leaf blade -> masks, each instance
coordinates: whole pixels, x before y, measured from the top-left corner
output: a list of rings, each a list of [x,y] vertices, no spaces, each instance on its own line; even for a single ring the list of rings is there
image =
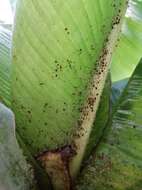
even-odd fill
[[[114,82],[128,78],[131,76],[135,68],[141,57],[142,47],[141,45],[142,41],[141,37],[142,29],[142,2],[138,0],[131,0],[133,1],[129,1],[129,5],[125,18],[122,29],[122,32],[117,46],[118,46],[113,56],[112,61],[111,71],[112,77],[112,81]]]
[[[16,104],[12,103],[17,116],[17,122],[21,128],[25,126],[31,126],[24,129],[20,129],[26,141],[31,143],[29,139],[33,136],[32,141],[33,147],[33,151],[36,152],[43,147],[53,149],[58,145],[64,145],[69,139],[79,114],[78,109],[80,108],[86,97],[86,86],[90,77],[90,72],[96,63],[95,62],[103,46],[104,41],[111,27],[110,17],[112,19],[115,9],[112,5],[112,0],[108,3],[104,2],[105,6],[110,8],[111,11],[107,13],[103,6],[103,2],[100,3],[92,1],[78,1],[80,2],[73,1],[61,2],[63,10],[59,9],[60,6],[58,1],[43,1],[42,3],[21,0],[19,1],[16,26],[15,30],[13,50],[13,68],[14,72],[13,77],[13,99],[16,99]],[[95,17],[102,23],[95,28],[96,22],[97,21],[91,18],[94,13],[95,3],[100,10],[101,7],[102,15]],[[42,142],[42,137],[39,126],[44,126],[44,133],[51,134],[51,138],[56,133],[59,135],[52,139],[45,137],[45,143]],[[98,32],[102,26],[103,22],[109,24],[105,30],[101,33]],[[89,48],[96,39],[97,48],[94,56],[93,47]],[[33,134],[31,129],[32,125],[36,127]],[[73,12],[77,16],[75,21],[73,17]],[[94,23],[93,29],[91,28],[90,23]],[[28,55],[26,55],[25,49],[28,49]],[[91,33],[98,33],[96,37]],[[33,90],[31,92],[31,86],[34,86]],[[99,13],[95,8],[97,16]],[[55,76],[57,71],[59,76]],[[25,106],[25,110],[20,108]],[[21,90],[24,86],[25,91]],[[26,112],[32,112],[31,115]],[[119,5],[120,1],[115,4]],[[44,17],[47,18],[45,23]],[[80,12],[78,12],[79,6],[80,8]],[[79,22],[81,18],[83,22]],[[27,26],[28,28],[28,32],[26,32]],[[37,32],[36,28],[40,28]],[[73,60],[69,60],[71,56]],[[40,115],[40,119],[36,116]],[[19,118],[23,118],[21,122]],[[80,51],[83,51],[80,56]],[[53,116],[56,122],[53,121]],[[69,11],[69,4],[71,8]],[[40,48],[37,49],[39,44]],[[64,51],[66,48],[66,54]],[[79,95],[80,92],[82,96]]]
[[[11,31],[8,29],[3,25],[1,25],[0,28],[0,100],[7,105],[10,106],[11,102],[10,91],[10,81],[11,63],[10,53],[11,45]]]

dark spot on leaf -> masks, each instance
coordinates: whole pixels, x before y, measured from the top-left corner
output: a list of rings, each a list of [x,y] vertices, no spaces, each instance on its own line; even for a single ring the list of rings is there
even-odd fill
[[[65,107],[64,109],[63,107],[63,111],[66,111]]]
[[[30,114],[31,114],[31,111],[30,110],[26,111]]]
[[[44,85],[44,83],[42,82],[40,82],[40,86]]]

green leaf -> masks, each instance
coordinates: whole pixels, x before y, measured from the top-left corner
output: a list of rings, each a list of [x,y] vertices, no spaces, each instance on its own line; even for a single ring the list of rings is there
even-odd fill
[[[13,43],[13,62],[12,85],[12,107],[16,115],[17,131],[28,146],[33,155],[38,154],[42,151],[47,150],[46,159],[52,154],[54,149],[56,159],[56,153],[61,153],[62,148],[71,145],[71,149],[76,153],[72,160],[70,168],[76,171],[71,171],[72,175],[79,169],[89,137],[96,112],[98,107],[101,94],[104,86],[108,71],[112,52],[121,26],[121,22],[127,5],[126,0],[109,1],[79,0],[80,1],[72,0],[62,1],[45,0],[41,1],[35,0],[19,0],[17,7],[16,21],[15,25]],[[52,167],[43,159],[47,168]],[[68,172],[66,167],[64,173]],[[83,114],[88,113],[87,117]]]
[[[36,153],[45,148],[51,149],[61,145],[65,145],[69,140],[79,115],[78,109],[82,106],[86,96],[86,89],[91,77],[90,73],[96,66],[96,62],[104,45],[104,43],[111,29],[112,20],[116,12],[117,8],[114,8],[112,0],[108,3],[104,2],[85,1],[61,1],[59,4],[58,1],[42,1],[41,3],[37,1],[21,0],[17,7],[17,16],[15,28],[13,51],[13,109],[15,110],[18,126],[18,130],[30,145],[33,152]],[[120,7],[119,3],[122,1],[116,1],[116,7]],[[62,5],[62,9],[60,9],[61,3]],[[99,10],[101,10],[101,16]]]
[[[33,172],[31,166],[27,164],[25,158],[22,153],[22,152],[17,143],[15,133],[15,125],[14,116],[11,110],[10,110],[0,103],[0,189],[5,190],[37,190],[33,181]]]
[[[77,188],[79,190],[94,190],[94,188],[97,190],[103,190],[107,189],[112,190],[116,189],[123,190],[128,190],[132,189],[139,190],[142,188],[142,182],[141,184],[142,176],[142,140],[142,109],[141,111],[142,103],[142,73],[141,75],[142,67],[142,60],[141,60],[129,81],[127,86],[124,91],[121,97],[115,113],[113,117],[111,129],[108,131],[109,135],[103,139],[103,140],[89,165],[83,170],[80,182]]]
[[[1,101],[7,105],[9,106],[10,104],[10,72],[11,63],[10,58],[11,39],[11,32],[8,28],[7,30],[7,26],[3,25],[0,25],[0,101]]]
[[[128,9],[126,15],[122,30],[122,33],[120,37],[120,41],[118,42],[118,46],[113,56],[112,61],[111,72],[112,76],[112,80],[113,82],[125,79],[130,77],[134,70],[137,64],[141,57],[142,47],[142,35],[141,37],[142,31],[142,1],[138,0],[130,0]]]

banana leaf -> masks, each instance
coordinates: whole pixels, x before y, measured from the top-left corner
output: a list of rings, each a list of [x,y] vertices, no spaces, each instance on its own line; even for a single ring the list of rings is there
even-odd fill
[[[9,25],[3,24],[4,25],[0,25],[0,101],[4,103],[9,106],[10,106],[11,101],[10,92],[10,81],[11,63],[11,57],[10,53],[11,45],[11,39],[12,33],[11,35],[11,30],[7,29],[9,28]]]
[[[86,99],[88,92],[88,86],[92,77],[92,72],[97,66],[97,61],[103,50],[112,27],[112,22],[115,26],[119,20],[121,12],[126,6],[126,1],[123,0],[115,1],[110,0],[109,3],[105,1],[59,1],[40,1],[20,0],[17,4],[17,9],[13,45],[13,67],[12,90],[12,107],[16,115],[17,130],[21,135],[30,148],[32,153],[36,154],[45,149],[51,150],[71,143],[73,131],[76,129],[77,121],[80,116],[80,111]]]
[[[142,30],[142,1],[136,0],[132,0],[130,1],[129,2],[129,6],[126,13],[124,22],[122,28],[122,32],[119,40],[117,46],[116,50],[113,55],[111,68],[112,82],[113,80],[112,91],[112,97],[111,99],[113,104],[115,105],[115,104],[119,98],[125,87],[127,83],[129,78],[133,72],[138,62],[141,57],[142,48],[141,43],[142,45],[142,40],[141,36]]]
[[[129,78],[133,72],[137,64],[141,57],[142,47],[142,35],[141,37],[142,31],[142,1],[140,0],[130,0],[129,2],[129,6],[127,10],[125,18],[122,29],[122,32],[119,40],[117,46],[115,53],[113,55],[111,68],[112,80],[114,82],[120,81]]]
[[[138,190],[142,189],[142,153],[142,113],[141,109],[142,105],[142,73],[141,75],[142,67],[142,59],[136,68],[127,85],[121,97],[113,115],[111,128],[108,128],[106,134],[108,134],[104,137],[92,159],[90,159],[90,163],[82,172],[79,184],[78,184],[76,189],[81,190],[117,190],[131,190],[133,189]]]

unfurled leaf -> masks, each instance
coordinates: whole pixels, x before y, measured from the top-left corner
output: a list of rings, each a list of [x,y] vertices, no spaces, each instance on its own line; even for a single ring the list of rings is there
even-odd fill
[[[11,102],[10,97],[10,76],[11,58],[10,54],[11,42],[11,31],[7,25],[0,25],[0,101],[1,101],[7,105],[10,105]]]
[[[118,46],[113,56],[112,63],[111,71],[112,75],[112,81],[115,82],[121,80],[123,80],[130,77],[134,70],[137,64],[141,57],[142,51],[142,5],[142,1],[140,0],[130,0],[129,2],[129,6],[126,14],[122,29],[122,31],[119,42],[118,41]]]
[[[129,78],[133,72],[141,56],[142,48],[142,39],[141,35],[142,31],[142,1],[136,0],[130,0],[126,15],[125,14],[125,19],[123,24],[122,31],[116,50],[113,55],[112,62],[111,70],[113,86],[112,84],[112,101],[114,105],[115,105],[128,81]]]

